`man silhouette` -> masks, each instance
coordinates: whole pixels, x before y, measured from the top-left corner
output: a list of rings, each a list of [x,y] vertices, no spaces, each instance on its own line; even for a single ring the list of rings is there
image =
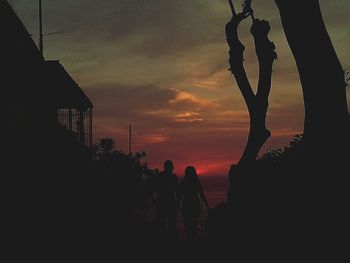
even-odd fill
[[[168,233],[172,241],[177,242],[177,227],[176,223],[178,203],[178,180],[176,174],[173,173],[174,166],[172,161],[168,160],[164,162],[164,172],[159,173],[158,177],[156,181],[156,190],[155,188],[156,198],[155,202],[156,204],[156,223],[160,230],[162,234]]]

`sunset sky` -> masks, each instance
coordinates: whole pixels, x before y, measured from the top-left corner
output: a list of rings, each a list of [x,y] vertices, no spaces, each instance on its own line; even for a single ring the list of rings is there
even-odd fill
[[[224,27],[230,18],[230,10],[226,0],[60,0],[43,0],[44,10],[44,30],[46,34],[60,32],[45,36],[45,59],[59,59],[94,103],[94,140],[104,137],[116,137],[118,149],[127,150],[128,124],[133,125],[133,151],[146,151],[150,167],[161,167],[164,160],[173,159],[178,174],[182,176],[185,165],[194,165],[202,175],[226,175],[230,165],[238,160],[245,145],[248,127],[248,118],[246,106],[233,78],[228,69],[228,48],[225,40]],[[272,0],[253,0],[256,17],[270,20],[272,29],[270,36],[277,48],[278,59],[275,63],[268,118],[268,124],[273,136],[263,149],[285,146],[292,137],[303,130],[303,104],[301,90],[295,64],[283,33],[277,8]],[[320,0],[326,24],[344,69],[350,69],[350,0]],[[37,18],[37,0],[11,0],[13,6],[36,42],[38,33]],[[241,41],[246,44],[245,63],[253,88],[257,81],[257,63],[249,29],[251,20],[246,20],[240,28]]]

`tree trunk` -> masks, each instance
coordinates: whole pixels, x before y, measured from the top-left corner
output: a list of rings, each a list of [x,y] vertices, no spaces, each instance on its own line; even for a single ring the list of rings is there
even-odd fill
[[[237,31],[240,21],[246,17],[245,12],[237,15],[234,14],[233,19],[227,24],[226,29],[227,41],[230,47],[230,69],[236,80],[238,86],[247,105],[250,117],[250,127],[248,139],[244,152],[238,164],[239,165],[250,165],[255,161],[261,148],[271,135],[271,133],[266,127],[266,116],[268,108],[268,99],[271,87],[272,69],[273,62],[277,56],[275,52],[275,45],[268,38],[268,34],[270,30],[270,26],[268,22],[263,20],[253,19],[253,24],[251,28],[251,32],[254,38],[256,53],[259,64],[259,79],[257,91],[255,95],[250,84],[243,64],[244,60],[243,56],[245,47],[239,40]]]
[[[317,253],[312,254],[324,259],[325,255],[339,256],[343,258],[348,257],[348,251],[343,240],[349,236],[348,223],[350,219],[345,211],[349,204],[349,158],[347,153],[350,146],[350,120],[347,106],[345,77],[343,70],[325,26],[318,0],[275,0],[280,12],[281,19],[286,36],[296,62],[300,77],[304,97],[305,111],[304,138],[306,154],[303,167],[299,170],[301,175],[289,193],[291,195],[298,191],[298,198],[294,206],[293,214],[302,216],[303,220],[299,222],[298,228],[304,233],[300,242],[307,240],[307,244],[313,244],[317,249]]]
[[[334,139],[339,138],[339,142],[346,137],[346,130],[349,124],[349,115],[347,107],[346,91],[346,87],[343,70],[325,26],[322,16],[318,0],[275,0],[280,12],[281,19],[286,36],[296,62],[300,77],[304,97],[305,111],[304,136],[306,142],[312,142],[311,145],[325,145],[328,137]]]

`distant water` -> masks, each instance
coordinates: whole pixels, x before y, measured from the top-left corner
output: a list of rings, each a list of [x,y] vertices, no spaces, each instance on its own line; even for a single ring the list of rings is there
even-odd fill
[[[200,177],[200,180],[205,194],[207,198],[209,203],[212,208],[216,206],[222,202],[226,200],[226,197],[229,186],[228,177],[226,176],[206,177],[202,176],[204,177]]]

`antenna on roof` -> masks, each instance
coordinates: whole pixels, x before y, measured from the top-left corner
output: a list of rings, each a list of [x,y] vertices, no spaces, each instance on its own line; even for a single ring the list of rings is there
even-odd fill
[[[39,0],[39,49],[43,57],[44,57],[43,42],[43,24],[42,7],[42,0]]]

